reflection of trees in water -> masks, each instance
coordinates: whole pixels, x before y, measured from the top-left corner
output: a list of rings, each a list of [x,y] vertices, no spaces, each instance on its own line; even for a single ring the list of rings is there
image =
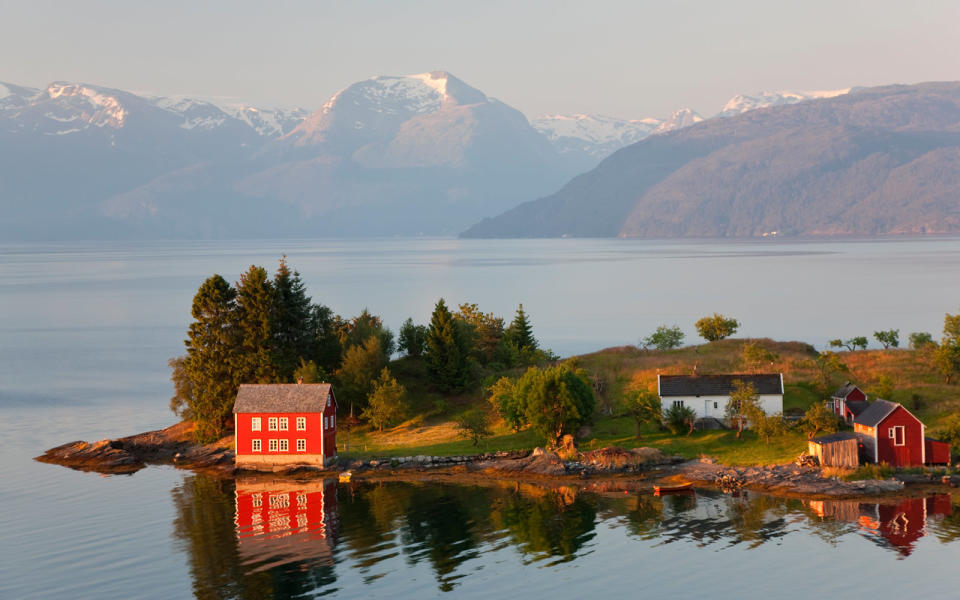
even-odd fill
[[[329,586],[336,580],[332,567],[292,563],[282,567],[258,572],[249,565],[244,565],[239,554],[234,520],[235,504],[234,485],[232,481],[197,474],[187,477],[172,492],[176,516],[173,523],[173,536],[188,553],[195,597],[202,600],[223,598],[258,599],[277,597],[294,598],[304,596],[309,592]]]
[[[492,508],[490,519],[495,526],[505,531],[513,543],[525,554],[532,556],[531,562],[555,557],[548,565],[573,560],[584,545],[595,536],[596,508],[591,502],[566,490],[551,490],[537,495],[514,493],[501,496]]]
[[[490,553],[516,546],[526,562],[554,565],[579,558],[597,534],[597,521],[622,524],[628,535],[654,545],[681,541],[701,545],[758,547],[796,531],[812,534],[831,544],[850,534],[866,535],[864,527],[876,521],[872,540],[907,555],[923,525],[943,543],[960,540],[960,510],[952,510],[950,497],[943,495],[886,506],[844,501],[804,502],[745,492],[736,498],[708,491],[659,498],[644,494],[610,494],[580,493],[572,486],[553,489],[523,484],[466,485],[398,482],[339,485],[325,497],[332,513],[328,523],[338,523],[335,546],[332,539],[325,555],[326,565],[304,553],[265,556],[267,544],[257,545],[255,533],[234,523],[235,483],[195,474],[172,491],[175,507],[174,536],[188,553],[195,594],[200,599],[235,598],[303,597],[348,591],[362,596],[363,590],[337,590],[336,562],[354,569],[364,583],[373,583],[389,573],[401,559],[409,565],[426,564],[433,572],[439,591],[454,591],[460,579],[468,575],[465,565]],[[900,514],[908,515],[910,527],[893,528]],[[916,516],[905,508],[908,504],[921,512]]]
[[[693,540],[702,546],[723,542],[729,546],[747,542],[752,549],[768,541],[786,535],[788,522],[785,516],[789,511],[785,500],[743,492],[737,497],[731,497],[716,493],[698,491],[695,503],[688,500],[680,502],[669,496],[665,498],[663,513],[655,536],[648,532],[640,534],[647,539],[657,537],[664,543]]]

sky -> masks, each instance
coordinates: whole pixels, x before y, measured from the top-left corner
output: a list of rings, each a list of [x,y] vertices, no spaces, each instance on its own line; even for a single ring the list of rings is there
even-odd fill
[[[707,116],[717,113],[731,96],[770,90],[808,90],[960,79],[960,1],[779,1],[731,0],[713,2],[614,0],[531,2],[521,0],[425,1],[214,1],[0,0],[0,80],[39,88],[55,80],[80,81],[154,95],[184,95],[318,109],[337,89],[378,74],[400,75],[442,69],[533,117],[548,113],[596,113],[628,118],[662,117],[687,106]]]

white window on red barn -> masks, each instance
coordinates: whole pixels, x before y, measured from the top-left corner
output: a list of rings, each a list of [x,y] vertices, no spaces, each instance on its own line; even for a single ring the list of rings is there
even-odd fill
[[[289,440],[285,439],[280,439],[279,442],[279,449],[281,452],[285,452],[289,451]]]
[[[279,427],[280,431],[288,431],[289,427],[289,419],[286,417],[284,417],[279,419]]]
[[[251,422],[251,430],[254,431],[261,431],[261,418],[259,417],[252,417]]]
[[[297,439],[297,451],[300,452],[305,452],[306,450],[306,440],[304,439]]]
[[[306,429],[306,417],[297,417],[296,419],[296,423],[297,431],[305,431]]]
[[[276,439],[270,439],[268,445],[269,451],[276,452],[278,448],[278,440]]]
[[[253,439],[252,442],[252,451],[255,452],[260,452],[261,450],[261,440],[259,439]]]
[[[277,431],[278,429],[278,418],[276,417],[269,417],[268,420],[268,430],[271,431]]]

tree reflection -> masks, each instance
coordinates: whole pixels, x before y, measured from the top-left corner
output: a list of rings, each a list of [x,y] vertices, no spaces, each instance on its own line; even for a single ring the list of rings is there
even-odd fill
[[[532,561],[554,558],[548,565],[574,560],[581,547],[595,536],[596,507],[582,497],[567,490],[544,490],[537,494],[516,492],[499,498],[491,513],[490,519],[499,528],[507,531],[511,540],[524,554],[532,555]]]
[[[171,492],[177,516],[173,523],[173,536],[188,554],[194,594],[199,600],[216,599],[233,599],[294,598],[307,596],[334,583],[335,577],[332,566],[294,560],[284,565],[261,569],[245,561],[239,548],[235,518],[236,505],[235,486],[233,481],[198,474],[186,477],[181,485]]]

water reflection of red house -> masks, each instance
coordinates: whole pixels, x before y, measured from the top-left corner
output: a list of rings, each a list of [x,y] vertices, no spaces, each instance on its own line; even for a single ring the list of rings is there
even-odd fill
[[[901,556],[908,556],[912,553],[916,541],[926,534],[927,519],[936,515],[949,515],[952,510],[951,497],[947,494],[938,494],[925,498],[905,498],[894,504],[862,503],[854,501],[810,501],[809,506],[818,516],[857,523],[864,530],[887,541]]]
[[[257,571],[296,561],[320,561],[324,564],[332,564],[332,547],[334,543],[336,516],[336,484],[334,480],[320,480],[308,482],[263,481],[254,479],[237,479],[236,484],[236,505],[235,522],[240,556],[245,563],[255,562],[259,564]]]

